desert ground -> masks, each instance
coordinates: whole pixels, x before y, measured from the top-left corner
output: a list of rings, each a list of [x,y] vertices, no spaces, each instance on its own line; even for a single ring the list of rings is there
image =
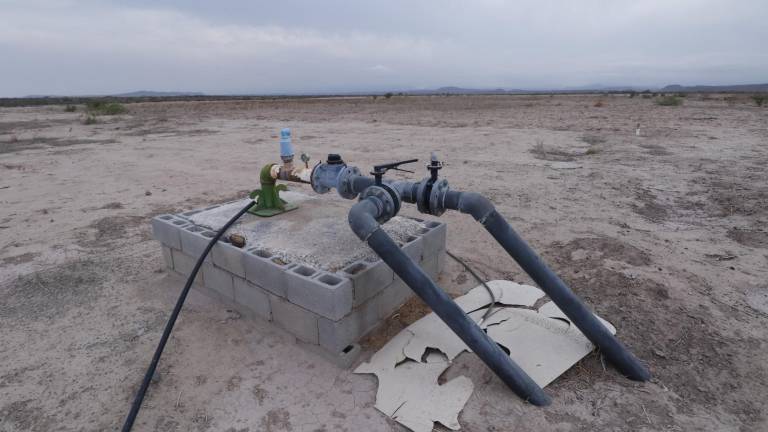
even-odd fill
[[[755,106],[746,95],[688,95],[679,106],[658,106],[654,99],[624,95],[420,96],[130,103],[126,114],[98,117],[96,124],[84,124],[83,106],[66,113],[62,105],[0,108],[0,431],[118,431],[184,280],[165,271],[159,244],[151,238],[149,219],[160,213],[193,209],[238,198],[258,187],[258,171],[267,162],[279,162],[277,133],[281,127],[293,127],[295,148],[319,159],[332,152],[366,171],[375,163],[419,157],[415,174],[393,173],[396,177],[417,180],[425,175],[422,163],[433,150],[447,163],[441,174],[454,189],[484,192],[522,235],[595,311],[618,327],[618,337],[650,367],[654,378],[646,384],[627,380],[594,352],[546,388],[554,404],[541,409],[522,402],[473,354],[461,354],[445,378],[466,375],[475,382],[475,391],[459,417],[463,431],[768,431],[768,172],[768,108]],[[267,323],[246,319],[193,291],[176,326],[134,430],[159,431],[401,431],[405,429],[374,410],[376,377],[343,370],[296,344],[289,335]],[[486,278],[532,282],[470,216],[447,212],[448,249],[464,258]],[[365,340],[361,362],[390,337],[429,310],[414,299]],[[457,263],[450,261],[437,283],[455,296],[477,284]],[[410,206],[402,214],[418,215]]]

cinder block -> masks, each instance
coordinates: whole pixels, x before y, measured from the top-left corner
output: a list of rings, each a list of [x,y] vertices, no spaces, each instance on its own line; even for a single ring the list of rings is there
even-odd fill
[[[303,265],[298,265],[287,271],[287,297],[289,301],[322,316],[335,321],[346,315],[351,311],[353,294],[352,285],[349,279],[344,278]]]
[[[321,316],[318,321],[319,329],[319,342],[320,346],[333,353],[341,353],[348,346],[354,344],[357,340],[375,327],[379,323],[378,308],[378,297],[374,297],[353,310],[350,314],[337,321],[330,320]]]
[[[172,249],[165,245],[162,245],[162,254],[164,262],[167,268],[172,270],[174,267],[172,253]]]
[[[267,251],[255,248],[247,251],[243,256],[243,262],[245,273],[245,278],[249,281],[278,296],[286,297],[287,273],[295,264],[284,262]]]
[[[177,218],[169,214],[165,214],[154,217],[151,222],[152,226],[153,237],[169,247],[176,249],[182,249],[180,239],[180,229],[188,224],[188,222],[182,219]]]
[[[339,273],[342,277],[347,278],[351,281],[353,288],[353,307],[356,307],[374,296],[391,283],[394,279],[394,273],[388,265],[381,260],[378,259],[372,262],[365,260],[358,261],[347,266]]]
[[[189,220],[192,216],[204,210],[191,210],[193,211],[189,211],[177,214],[175,216],[180,218]]]
[[[269,294],[273,322],[298,338],[298,339],[311,344],[318,344],[318,316],[311,312],[280,297]]]
[[[401,248],[412,260],[418,264],[422,261],[423,257],[424,243],[421,235],[414,235],[408,237],[405,241]]]
[[[181,245],[181,250],[189,256],[198,257],[203,253],[208,244],[215,235],[216,234],[201,227],[193,224],[189,224],[180,231]],[[210,253],[206,258],[206,261],[211,261]]]
[[[234,300],[234,291],[233,276],[228,272],[209,263],[204,263],[202,267],[203,281],[204,286],[217,292],[225,299],[232,301]]]
[[[259,287],[239,277],[234,277],[234,300],[237,305],[243,306],[248,309],[249,315],[253,315],[268,321],[272,320],[270,301],[268,293]]]
[[[246,251],[231,245],[228,241],[220,240],[213,248],[211,252],[212,260],[215,265],[221,268],[229,271],[235,275],[242,277],[245,277],[244,257],[243,257]]]
[[[379,319],[384,319],[388,317],[415,294],[400,278],[396,277],[394,281],[380,293],[377,299],[378,307],[378,313]]]
[[[186,280],[191,273],[198,258],[193,258],[176,249],[171,249],[172,258],[174,265],[174,270],[183,276]],[[195,283],[201,285],[203,284],[202,269],[200,270],[196,276]]]
[[[440,250],[433,253],[429,256],[425,256],[424,260],[421,267],[430,277],[433,281],[436,280],[444,265],[446,255],[445,250]]]
[[[444,251],[446,247],[447,226],[445,223],[438,221],[424,221],[424,227],[421,231],[424,243],[423,253],[425,258],[430,256],[440,251]]]
[[[211,299],[217,304],[221,305],[222,307],[230,309],[234,309],[241,313],[245,315],[245,310],[237,305],[232,299],[224,296],[218,291],[200,284],[193,285],[193,289],[207,297]]]

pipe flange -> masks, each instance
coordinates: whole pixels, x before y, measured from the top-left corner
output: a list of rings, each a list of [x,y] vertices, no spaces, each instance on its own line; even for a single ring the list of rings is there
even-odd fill
[[[326,193],[331,189],[326,186],[322,185],[319,180],[322,170],[322,163],[318,162],[313,168],[310,177],[310,183],[312,188],[315,192],[319,194],[324,194]]]
[[[431,180],[428,176],[419,183],[416,191],[416,195],[415,199],[418,211],[422,213],[428,214],[430,213],[429,206],[429,198],[427,195],[431,186]]]
[[[353,191],[353,187],[352,182],[353,177],[360,175],[360,171],[357,167],[347,166],[340,171],[338,179],[337,187],[337,191],[340,196],[346,199],[354,199],[358,194]]]
[[[442,215],[446,209],[444,203],[445,197],[449,189],[448,180],[442,179],[432,185],[432,189],[430,193],[429,202],[429,214],[436,216]]]
[[[371,197],[375,198],[376,203],[379,208],[379,214],[376,219],[381,225],[397,214],[400,208],[400,198],[396,191],[387,185],[383,184],[382,185],[369,187],[360,194],[360,201]]]

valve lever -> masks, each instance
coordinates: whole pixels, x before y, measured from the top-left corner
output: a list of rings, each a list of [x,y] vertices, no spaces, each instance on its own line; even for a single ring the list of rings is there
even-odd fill
[[[370,174],[374,176],[376,186],[377,185],[381,185],[383,175],[389,170],[393,170],[411,173],[413,173],[413,171],[403,169],[398,167],[401,165],[417,162],[419,159],[412,159],[408,160],[400,161],[377,165],[374,166]]]

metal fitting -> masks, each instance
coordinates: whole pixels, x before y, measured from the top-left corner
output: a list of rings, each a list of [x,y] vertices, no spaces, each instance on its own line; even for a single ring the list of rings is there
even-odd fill
[[[384,223],[393,217],[399,212],[401,200],[399,194],[392,188],[385,184],[368,187],[360,196],[360,201],[367,199],[375,203],[378,208],[378,216],[375,218],[378,223],[382,224]]]

